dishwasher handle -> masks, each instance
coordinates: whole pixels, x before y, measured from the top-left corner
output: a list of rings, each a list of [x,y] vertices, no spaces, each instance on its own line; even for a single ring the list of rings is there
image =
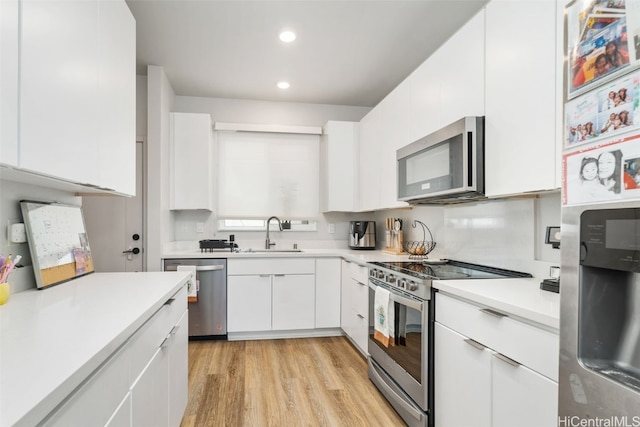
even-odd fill
[[[196,271],[211,271],[224,270],[226,266],[222,265],[207,265],[205,266],[196,266]],[[165,268],[166,271],[177,271],[177,265],[170,265]]]

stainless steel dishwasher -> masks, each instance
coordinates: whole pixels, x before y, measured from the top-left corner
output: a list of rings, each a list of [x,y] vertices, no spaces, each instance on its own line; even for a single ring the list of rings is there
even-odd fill
[[[195,302],[190,302],[188,306],[189,312],[189,336],[191,340],[204,339],[227,339],[227,259],[164,259],[164,271],[177,271],[179,266],[196,266],[197,298]]]

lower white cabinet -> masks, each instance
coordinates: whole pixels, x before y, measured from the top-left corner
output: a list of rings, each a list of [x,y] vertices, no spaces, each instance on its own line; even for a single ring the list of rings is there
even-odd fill
[[[272,276],[272,330],[279,330],[312,329],[315,327],[315,276],[310,274],[302,275],[303,274],[289,275],[282,274]]]
[[[368,304],[369,295],[368,278],[368,272],[367,267],[348,261],[342,261],[341,326],[346,335],[365,356],[368,354],[369,313]]]
[[[311,258],[285,259],[273,258],[262,258],[258,259],[228,259],[227,302],[227,325],[229,333],[244,332],[258,332],[309,329],[315,328],[315,259]]]
[[[557,366],[549,363],[548,359],[558,360],[557,335],[512,318],[506,313],[497,312],[488,307],[477,306],[458,299],[438,293],[436,299],[434,396],[435,404],[434,414],[436,427],[460,426],[489,427],[515,426],[530,427],[556,426],[557,422]],[[526,346],[534,346],[535,350],[528,350]],[[464,411],[460,406],[464,401]]]
[[[340,310],[341,292],[341,258],[317,258],[316,264],[315,313],[315,328],[340,328],[341,314]]]
[[[173,296],[145,323],[99,368],[55,410],[49,414],[41,425],[46,426],[91,426],[95,425],[130,426],[178,427],[186,408],[188,371],[188,327],[187,292],[185,286]]]

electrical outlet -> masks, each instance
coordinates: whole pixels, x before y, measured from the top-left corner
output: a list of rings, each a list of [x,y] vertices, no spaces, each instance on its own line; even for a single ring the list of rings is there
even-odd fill
[[[327,226],[327,232],[330,234],[334,234],[335,232],[335,224],[331,223],[330,222]]]
[[[196,223],[196,232],[199,233],[203,233],[204,231],[204,223],[200,222]]]
[[[188,232],[189,230],[188,224],[184,223],[181,226],[181,231],[184,232]]]

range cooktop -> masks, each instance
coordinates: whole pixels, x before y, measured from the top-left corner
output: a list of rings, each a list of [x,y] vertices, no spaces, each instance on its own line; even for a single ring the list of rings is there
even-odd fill
[[[417,279],[428,280],[480,279],[503,278],[518,278],[533,277],[530,274],[521,272],[486,266],[451,260],[443,260],[433,263],[428,260],[424,261],[370,262],[376,267],[407,275]]]

